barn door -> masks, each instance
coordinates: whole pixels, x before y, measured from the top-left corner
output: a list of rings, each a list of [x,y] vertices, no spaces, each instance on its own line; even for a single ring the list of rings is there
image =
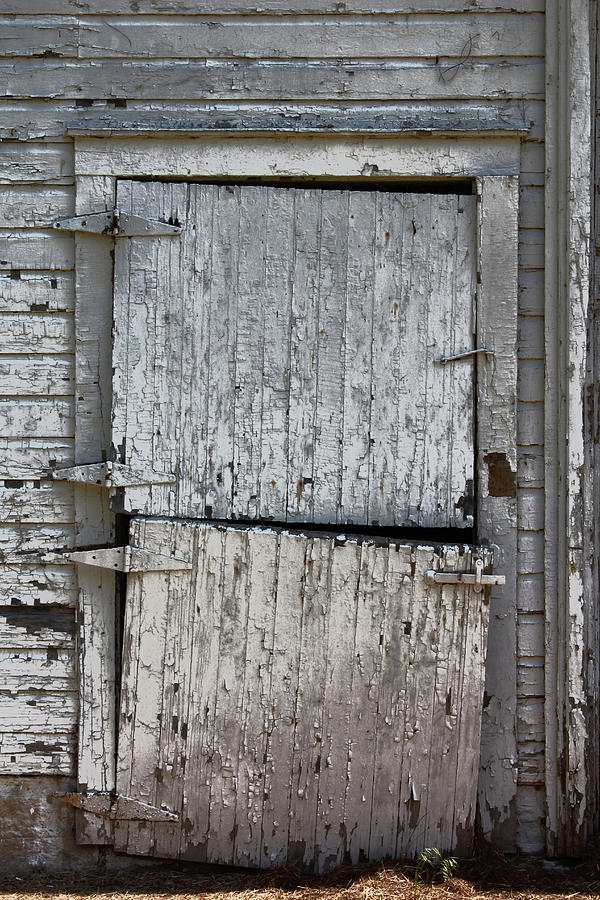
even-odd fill
[[[450,582],[477,569],[475,554],[486,571],[491,562],[490,550],[473,551],[297,531],[159,519],[134,519],[131,532],[132,545],[192,562],[192,570],[128,575],[128,584],[117,780],[119,794],[177,814],[177,822],[117,822],[115,848],[128,853],[260,867],[291,864],[320,872],[343,862],[411,855],[426,846],[468,850],[474,817],[487,626],[487,597],[478,585],[432,583],[436,571]]]
[[[412,853],[430,844],[446,850],[469,838],[473,826],[486,634],[484,578],[492,562],[488,551],[427,542],[408,544],[375,528],[471,529],[475,459],[474,317],[476,273],[475,196],[252,186],[121,182],[118,189],[118,207],[183,226],[182,236],[119,240],[115,252],[113,441],[116,460],[141,474],[120,490],[119,508],[133,516],[131,545],[186,560],[190,569],[128,575],[118,773],[119,794],[172,812],[171,821],[119,823],[115,846],[125,852],[258,866],[292,863],[323,870],[340,861]],[[354,538],[335,535],[350,525]]]
[[[475,223],[476,197],[383,192],[121,182],[117,205],[149,217],[185,223],[181,238],[133,238],[117,242],[115,262],[113,441],[118,460],[130,466],[157,472],[158,484],[124,490],[123,510],[143,514],[308,523],[469,528],[474,465],[474,386],[472,357],[444,366],[438,360],[473,349],[476,280]]]

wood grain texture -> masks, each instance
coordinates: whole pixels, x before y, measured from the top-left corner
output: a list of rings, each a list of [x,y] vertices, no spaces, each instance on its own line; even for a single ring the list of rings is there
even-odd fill
[[[289,521],[469,527],[471,521],[462,501],[473,478],[473,368],[470,359],[444,368],[435,359],[471,348],[475,269],[474,198],[465,196],[309,190],[261,187],[168,185],[122,182],[118,194],[119,206],[158,218],[183,220],[186,226],[181,239],[133,240],[117,244],[115,262],[115,317],[113,403],[113,444],[124,455],[123,462],[177,473],[177,484],[126,491],[124,508],[154,514],[217,518],[254,518]]]
[[[215,19],[197,16],[173,17],[154,17],[126,16],[106,20],[94,17],[82,19],[79,26],[78,55],[80,59],[101,58],[155,59],[167,56],[171,59],[241,58],[268,59],[288,59],[296,57],[298,45],[303,46],[303,57],[308,59],[432,57],[455,59],[470,57],[543,56],[542,16],[512,13],[426,16],[414,12],[393,15],[365,16],[355,18],[331,16],[263,16],[251,22],[247,17],[227,16]]]
[[[126,98],[134,94],[139,99],[193,100],[228,99],[234,94],[237,100],[279,101],[283,99],[328,100],[338,95],[345,99],[384,100],[390,97],[401,100],[421,99],[542,99],[544,94],[543,59],[535,57],[510,57],[502,60],[464,59],[456,70],[457,60],[451,57],[438,61],[416,57],[411,59],[366,61],[342,65],[335,60],[314,61],[307,65],[294,61],[255,61],[205,60],[110,60],[104,61],[0,60],[0,96],[9,99],[44,98],[85,99]]]
[[[245,529],[160,519],[134,519],[131,543],[150,549],[159,548],[193,560],[194,572],[129,577],[117,785],[120,792],[181,813],[181,825],[117,825],[115,848],[128,853],[267,867],[293,862],[305,870],[326,871],[343,861],[413,854],[434,841],[441,849],[468,848],[473,825],[480,715],[486,647],[487,602],[462,586],[426,588],[425,571],[431,567],[463,572],[472,566],[473,548],[432,547],[260,529]]]
[[[53,4],[44,0],[31,0],[25,5],[17,0],[7,0],[3,10],[8,14],[46,16],[75,16],[84,21],[90,15],[156,14],[167,15],[198,14],[198,5],[191,0],[130,0],[128,7],[117,0],[95,0],[82,11],[79,0],[54,0]],[[332,0],[273,0],[267,10],[253,0],[238,0],[234,3],[220,1],[212,3],[205,13],[210,16],[247,15],[264,16],[312,13],[341,15],[339,5]],[[478,0],[474,3],[463,0],[415,0],[404,9],[408,13],[461,11],[465,12],[492,11],[544,12],[541,0],[511,0],[507,3],[502,0]],[[364,0],[349,0],[342,11],[350,16],[356,14],[398,13],[398,6],[390,0],[381,0],[377,3],[369,3]]]

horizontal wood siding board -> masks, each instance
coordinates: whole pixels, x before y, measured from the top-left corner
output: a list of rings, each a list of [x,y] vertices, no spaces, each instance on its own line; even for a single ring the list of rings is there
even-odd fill
[[[69,314],[47,313],[43,312],[35,313],[31,312],[26,314],[19,313],[7,314],[0,313],[0,356],[7,354],[38,354],[71,353],[74,341],[74,327],[73,316]]]
[[[15,775],[24,776],[35,775],[72,775],[76,744],[76,737],[72,730],[66,733],[54,732],[49,733],[37,730],[27,732],[11,733],[0,733],[0,776]]]
[[[418,129],[421,121],[425,129],[460,128],[462,122],[472,131],[474,123],[483,130],[528,130],[531,137],[543,139],[543,103],[540,99],[519,101],[506,98],[482,102],[475,100],[433,100],[429,102],[402,101],[392,98],[378,104],[359,100],[347,101],[340,97],[334,106],[325,100],[291,103],[280,100],[267,106],[259,101],[242,104],[235,99],[211,103],[156,100],[142,101],[130,96],[125,110],[117,108],[118,100],[107,98],[79,101],[53,98],[52,104],[42,99],[0,100],[0,137],[25,140],[63,140],[65,133],[98,129],[130,129],[138,127],[143,131],[212,130],[222,121],[227,130],[307,130],[386,131],[388,124],[391,132]]]
[[[34,652],[39,655],[40,650],[46,651],[47,661],[51,664],[66,653],[73,653],[75,644],[75,621],[73,610],[60,607],[37,609],[12,606],[8,607],[0,607],[0,651],[13,651]]]
[[[16,524],[0,522],[0,550],[4,555],[6,564],[21,561],[24,554],[38,553],[42,555],[49,552],[59,552],[63,550],[70,550],[74,548],[74,527],[69,524]]]
[[[225,0],[215,0],[205,12],[211,15],[264,15],[305,13],[328,14],[340,15],[340,3],[334,0],[271,0],[267,8],[253,0],[236,0],[230,4]],[[56,15],[76,16],[84,22],[87,15],[117,15],[125,13],[125,4],[120,0],[95,0],[88,2],[83,11],[80,0],[30,0],[25,4],[17,0],[5,0],[2,11],[7,14]],[[413,0],[403,11],[409,13],[432,12],[456,12],[491,11],[544,12],[544,0],[454,0]],[[192,0],[128,0],[127,12],[142,14],[179,15],[198,12],[198,4]],[[366,0],[348,0],[344,4],[344,12],[349,16],[356,14],[385,14],[398,12],[398,4],[392,0],[379,0],[375,3],[370,3]]]
[[[73,465],[74,461],[74,440],[70,438],[32,438],[26,437],[9,438],[2,436],[0,440],[0,478],[7,479],[39,479],[47,476],[49,467],[55,467]]]
[[[72,270],[74,266],[74,242],[71,235],[48,230],[22,228],[24,229],[3,229],[0,233],[0,271],[5,270],[37,269],[44,270]]]
[[[74,399],[69,397],[35,398],[18,396],[10,398],[0,397],[0,431],[4,437],[38,437],[73,437],[75,425],[74,418]]]
[[[0,184],[22,183],[73,184],[73,147],[71,142],[40,143],[11,141],[0,143]]]
[[[0,208],[0,228],[44,227],[58,218],[74,215],[74,192],[71,185],[31,185],[15,184],[2,188],[3,202]]]
[[[134,16],[104,19],[82,18],[79,30],[79,58],[176,59],[213,59],[217,58],[290,59],[301,55],[303,59],[341,59],[378,58],[383,60],[406,57],[457,59],[484,57],[542,57],[544,50],[543,16],[539,14],[447,14],[438,16],[402,13],[391,16],[334,17],[328,16],[260,17],[256,19],[228,16],[219,19],[193,16],[184,17]]]
[[[44,396],[64,396],[72,394],[74,385],[74,360],[72,354],[66,354],[50,356],[41,355],[37,356],[15,355],[0,356],[0,389],[4,396],[19,396],[23,397]]]
[[[2,518],[4,522],[27,523],[74,523],[73,491],[70,485],[47,482],[43,482],[34,487],[25,484],[21,487],[6,486],[0,488],[0,509],[2,509]]]
[[[77,585],[74,567],[67,565],[34,565],[30,563],[13,564],[4,570],[2,576],[2,587],[0,591],[0,604],[6,606],[58,606],[75,607]],[[74,665],[73,659],[69,656],[64,665]]]
[[[334,136],[325,145],[316,137],[281,137],[276,141],[267,135],[236,141],[219,136],[202,145],[202,153],[198,153],[198,142],[194,138],[177,141],[175,147],[163,138],[138,140],[131,138],[121,138],[108,142],[98,138],[80,138],[77,142],[78,183],[93,182],[99,175],[137,178],[150,170],[157,177],[176,177],[182,170],[188,177],[211,181],[217,173],[234,172],[242,182],[245,177],[315,177],[330,184],[336,178],[360,181],[364,184],[402,178],[413,179],[423,170],[433,177],[519,174],[519,143],[515,136],[492,137],[481,143],[466,137],[446,138],[441,149],[438,140],[426,136],[417,141],[409,136],[404,138],[371,136],[362,138],[358,143],[349,136]]]
[[[0,61],[0,96],[15,98],[41,97],[58,98],[126,98],[134,95],[137,99],[227,99],[235,92],[236,98],[279,102],[284,99],[330,99],[333,95],[351,99],[405,99],[544,98],[544,67],[542,58],[499,58],[495,60],[470,60],[438,62],[416,58],[404,60],[348,63],[341,65],[333,61],[303,63],[285,60],[253,62],[221,60],[197,61],[189,60],[45,62],[34,61]]]
[[[36,273],[23,269],[13,270],[9,273],[0,273],[0,313],[25,312],[74,312],[74,287],[72,273]],[[31,265],[30,259],[27,266]]]

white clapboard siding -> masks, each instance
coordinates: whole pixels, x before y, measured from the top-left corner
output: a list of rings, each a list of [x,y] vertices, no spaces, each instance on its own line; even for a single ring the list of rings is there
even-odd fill
[[[0,208],[0,228],[44,227],[58,218],[72,215],[74,211],[74,201],[73,190],[70,185],[24,185],[20,184],[2,188],[3,202]]]
[[[121,182],[117,195],[120,207],[163,219],[182,219],[182,238],[132,239],[117,245],[115,261],[115,314],[113,406],[113,445],[125,448],[124,463],[177,474],[176,485],[126,492],[126,509],[148,513],[211,518],[253,518],[300,522],[470,526],[461,504],[473,478],[473,361],[442,367],[434,360],[472,348],[472,312],[475,287],[475,197],[468,196],[203,185],[194,186]]]
[[[71,486],[49,482],[42,483],[14,482],[7,480],[4,487],[0,486],[0,505],[4,522],[28,523],[42,523],[46,522],[61,523],[72,523],[74,519],[73,499]]]
[[[57,314],[29,314],[0,314],[0,355],[9,354],[49,354],[71,352],[74,339],[73,315]]]
[[[22,555],[38,552],[42,554],[54,551],[74,549],[74,527],[69,524],[34,524],[26,523],[20,524],[0,523],[0,552],[5,554],[5,563],[18,562]]]
[[[75,623],[73,611],[65,608],[33,609],[20,606],[0,607],[0,649],[4,650],[37,652],[46,648],[48,661],[58,659],[61,652],[73,652],[75,639]]]
[[[541,57],[517,57],[491,61],[466,58],[459,62],[452,57],[438,61],[418,58],[412,59],[366,61],[342,65],[333,60],[306,64],[295,61],[250,61],[210,60],[167,60],[147,61],[109,60],[79,61],[0,60],[0,97],[22,99],[48,96],[49,88],[57,98],[126,98],[133,93],[140,99],[231,99],[233,93],[237,100],[279,101],[283,99],[326,100],[339,96],[347,100],[424,99],[522,98],[544,99],[544,66]]]
[[[0,588],[0,606],[75,606],[77,584],[74,569],[68,565],[36,565],[29,563],[13,563],[2,572]]]
[[[47,477],[49,467],[62,467],[73,465],[74,459],[74,438],[37,437],[28,437],[0,438],[0,478],[13,480],[18,479],[32,480]]]
[[[12,275],[0,272],[0,312],[4,313],[17,312],[72,312],[74,308],[74,293],[72,273],[41,273],[25,271],[20,271]]]
[[[260,18],[248,23],[247,19],[229,16],[217,20],[201,17],[136,18],[131,16],[108,20],[93,17],[82,19],[79,34],[79,58],[108,58],[154,59],[163,57],[167,46],[169,58],[220,58],[288,59],[296,56],[298,47],[302,46],[304,59],[429,57],[464,58],[468,51],[470,57],[543,56],[543,31],[540,14],[525,16],[510,13],[432,16],[404,13],[400,15],[356,18],[338,17],[317,18],[313,16]]]
[[[256,103],[239,105],[235,98],[213,103],[155,99],[151,101],[138,100],[130,95],[125,108],[120,100],[101,98],[85,100],[86,107],[78,105],[76,99],[55,99],[50,103],[43,99],[3,100],[0,104],[0,137],[12,140],[37,141],[61,138],[67,128],[94,132],[106,126],[139,134],[155,134],[162,129],[183,131],[192,127],[223,128],[224,122],[234,131],[256,128],[258,120],[262,120],[262,127],[274,127],[279,131],[304,132],[312,130],[317,132],[338,131],[355,133],[357,119],[366,131],[387,131],[398,132],[417,127],[439,128],[454,123],[454,128],[480,127],[483,132],[495,130],[493,122],[503,118],[507,122],[521,121],[530,130],[525,140],[543,140],[543,100],[535,99],[520,101],[501,99],[481,101],[477,99],[416,101],[393,99],[385,103],[357,102],[341,98],[333,105],[325,101],[296,103],[278,101],[274,110],[271,104]]]
[[[117,787],[121,793],[178,812],[181,822],[142,829],[117,822],[115,848],[128,853],[269,868],[290,862],[306,870],[325,871],[344,861],[411,855],[428,846],[467,849],[472,838],[487,627],[487,597],[456,586],[427,588],[424,573],[430,568],[465,572],[474,562],[470,547],[433,547],[277,530],[245,529],[169,520],[134,519],[131,544],[192,561],[194,572],[158,572],[128,578]],[[483,551],[486,565],[491,563],[490,551]]]
[[[15,398],[4,398],[0,396],[0,433],[5,436],[20,437],[72,437],[74,433],[74,406],[72,398],[68,397],[36,398],[24,397],[15,402]]]
[[[0,270],[40,269],[45,270],[71,270],[74,265],[74,244],[72,236],[44,229],[4,229],[0,231]]]
[[[54,654],[43,648],[33,648],[29,650],[0,649],[0,678],[3,692],[14,694],[25,692],[45,691],[49,690],[56,693],[73,692],[77,690],[77,679],[74,664],[74,652],[63,649]]]
[[[28,143],[17,141],[0,143],[0,184],[44,183],[49,184],[73,184],[73,147],[71,143]]]
[[[18,734],[0,733],[0,775],[17,775],[21,777],[31,775],[55,775],[72,776],[74,764],[76,741],[74,727],[67,733],[60,732],[46,733],[37,729],[29,732],[19,732]]]
[[[340,4],[335,0],[272,0],[267,7],[255,0],[215,0],[210,7],[211,17],[242,14],[249,16],[257,15],[261,17],[286,14],[311,13],[340,15]],[[83,17],[80,0],[27,0],[26,4],[19,0],[4,0],[3,12],[13,14],[37,14],[47,20],[50,15],[77,16],[80,20],[88,15],[118,15],[123,13],[123,4],[117,0],[95,0],[87,3]],[[471,13],[478,10],[532,12],[544,12],[543,0],[447,0],[413,0],[405,8],[407,12],[416,13],[424,11],[445,12],[462,11]],[[140,14],[178,15],[198,12],[198,4],[192,0],[136,0],[135,11]],[[354,14],[367,14],[397,13],[398,4],[389,0],[379,0],[375,4],[364,0],[348,0],[344,4],[343,12],[350,16]]]
[[[52,356],[45,355],[33,356],[28,354],[0,356],[0,389],[4,396],[64,396],[71,395],[74,387],[74,359],[72,353]]]

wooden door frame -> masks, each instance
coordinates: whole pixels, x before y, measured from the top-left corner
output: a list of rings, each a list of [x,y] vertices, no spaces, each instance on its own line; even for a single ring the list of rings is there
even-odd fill
[[[593,5],[584,0],[548,0],[546,9],[545,250],[545,563],[545,732],[546,838],[548,855],[579,855],[587,838],[599,828],[599,707],[598,555],[600,543],[597,533],[599,483],[593,466],[599,455],[593,439],[598,434],[597,367],[588,318],[590,286],[593,117],[590,50],[595,46]]]
[[[362,184],[424,179],[476,179],[478,199],[478,255],[477,346],[492,348],[494,356],[479,355],[477,363],[477,477],[478,541],[489,541],[498,547],[497,570],[506,575],[506,585],[492,594],[486,692],[490,699],[483,716],[479,808],[484,834],[509,846],[502,832],[511,831],[516,787],[516,729],[517,415],[518,180],[522,127],[500,121],[487,132],[416,134],[282,134],[274,128],[244,134],[212,131],[200,133],[173,131],[150,138],[95,128],[75,132],[76,215],[114,208],[117,179],[148,177],[170,180],[208,180],[226,176],[242,180],[252,177],[307,179],[307,184],[330,183],[333,177]],[[111,352],[113,241],[107,237],[76,234],[76,466],[110,458]],[[78,778],[80,790],[115,790],[116,702],[116,622],[114,574],[79,566],[80,728]],[[114,521],[104,488],[76,485],[77,546],[114,543]],[[78,813],[78,840],[83,843],[112,843],[111,828],[96,816]]]

